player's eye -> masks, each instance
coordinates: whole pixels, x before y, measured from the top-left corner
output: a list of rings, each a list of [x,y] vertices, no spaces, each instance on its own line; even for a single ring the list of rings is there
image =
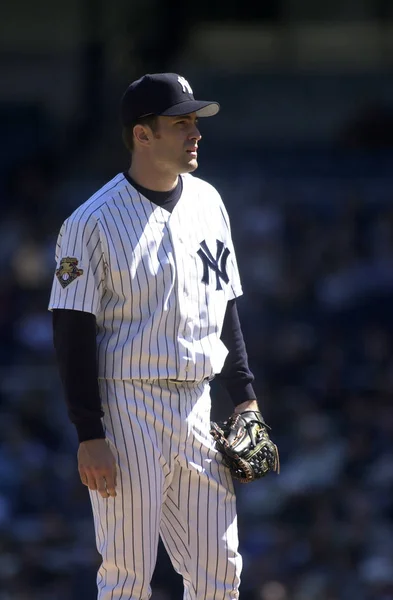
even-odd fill
[[[175,125],[186,126],[188,126],[197,125],[199,120],[197,119],[194,120],[196,121],[192,121],[191,119],[180,119],[176,121],[175,120]]]

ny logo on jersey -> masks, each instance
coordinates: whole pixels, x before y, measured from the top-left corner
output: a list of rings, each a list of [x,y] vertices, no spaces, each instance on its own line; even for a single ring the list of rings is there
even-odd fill
[[[204,239],[200,244],[201,248],[197,252],[203,263],[203,273],[202,282],[209,285],[209,268],[216,274],[216,290],[222,290],[220,278],[227,284],[229,280],[226,270],[227,259],[230,253],[229,249],[224,247],[223,241],[216,240],[217,245],[216,258],[214,258]]]
[[[184,77],[180,76],[178,77],[178,81],[182,87],[184,93],[188,92],[188,94],[192,95],[193,93],[193,91],[190,85],[186,79]]]

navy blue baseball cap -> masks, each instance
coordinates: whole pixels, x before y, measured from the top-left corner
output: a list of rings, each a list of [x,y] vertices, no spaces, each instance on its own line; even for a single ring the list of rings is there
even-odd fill
[[[147,74],[129,85],[121,100],[121,119],[124,126],[130,125],[141,117],[150,115],[167,116],[178,116],[196,112],[198,117],[208,117],[216,115],[220,111],[220,106],[217,102],[195,100],[191,86],[185,78],[175,73],[161,73],[157,74]]]

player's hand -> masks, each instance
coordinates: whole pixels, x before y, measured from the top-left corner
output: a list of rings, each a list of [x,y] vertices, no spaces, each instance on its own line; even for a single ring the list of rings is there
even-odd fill
[[[78,460],[78,470],[82,483],[87,486],[90,490],[97,490],[103,498],[116,497],[116,464],[114,456],[108,444],[104,438],[86,441],[80,443],[77,456]]]

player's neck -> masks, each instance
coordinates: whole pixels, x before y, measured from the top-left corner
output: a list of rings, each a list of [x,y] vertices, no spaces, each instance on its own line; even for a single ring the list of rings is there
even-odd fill
[[[128,173],[132,180],[141,186],[147,189],[160,192],[170,191],[175,188],[178,182],[178,176],[162,172],[149,165],[145,165],[140,162],[133,159],[131,166],[128,171]]]

